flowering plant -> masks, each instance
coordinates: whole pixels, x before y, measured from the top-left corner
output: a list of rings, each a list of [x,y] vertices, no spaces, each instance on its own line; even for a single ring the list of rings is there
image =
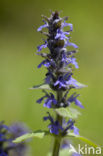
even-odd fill
[[[47,40],[43,39],[44,43],[43,44],[38,46],[37,48],[38,50],[37,55],[43,56],[43,60],[38,66],[39,69],[43,66],[47,68],[47,74],[46,72],[44,83],[41,85],[35,86],[31,89],[42,89],[44,93],[44,96],[37,100],[37,103],[41,104],[43,102],[43,106],[48,108],[48,110],[51,109],[55,112],[55,117],[53,117],[48,111],[48,115],[43,118],[45,122],[46,121],[49,120],[50,124],[48,126],[48,131],[34,131],[36,132],[26,134],[20,137],[13,141],[16,143],[20,142],[28,138],[35,137],[43,138],[46,135],[55,137],[54,138],[54,145],[53,149],[52,156],[62,156],[62,152],[64,156],[69,155],[77,156],[79,155],[75,148],[74,148],[72,144],[71,146],[66,144],[66,147],[68,147],[67,153],[63,153],[65,152],[64,148],[65,146],[64,141],[65,143],[65,137],[73,137],[77,139],[81,140],[91,145],[96,147],[96,145],[87,139],[79,135],[79,130],[76,126],[76,119],[80,113],[76,109],[72,108],[74,104],[78,107],[83,108],[85,108],[84,107],[78,99],[79,95],[80,94],[77,94],[75,90],[85,87],[86,86],[82,84],[77,81],[77,80],[73,78],[73,74],[74,68],[79,68],[77,61],[76,63],[75,53],[77,53],[78,46],[70,41],[70,34],[73,29],[73,25],[71,23],[67,23],[68,17],[61,18],[59,15],[59,12],[56,11],[52,13],[50,18],[45,17],[47,16],[42,16],[43,18],[44,25],[41,26],[36,30],[47,36]],[[40,51],[44,48],[48,48],[50,52],[46,53]],[[68,27],[68,31],[64,31],[64,27]],[[46,32],[42,31],[44,28],[48,28]],[[71,89],[73,93],[71,95]]]
[[[13,123],[12,125],[8,126],[4,124],[4,121],[3,121],[1,122],[0,123],[0,156],[15,156],[13,155],[18,156],[26,156],[28,146],[27,148],[27,146],[25,142],[24,142],[17,144],[13,143],[12,141],[18,137],[20,137],[20,136],[25,134],[25,133],[29,132],[28,128],[26,127],[22,124],[18,122],[19,123]]]

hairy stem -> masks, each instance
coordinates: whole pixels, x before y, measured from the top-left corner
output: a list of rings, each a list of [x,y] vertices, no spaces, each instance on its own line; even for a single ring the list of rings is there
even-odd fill
[[[61,140],[62,139],[61,136],[56,136],[58,137],[55,137],[53,151],[52,156],[59,156],[59,152],[60,148]],[[58,104],[60,104],[62,97],[62,91],[58,91],[57,94],[57,98]],[[59,122],[62,127],[62,117],[60,115],[56,114],[57,121]]]

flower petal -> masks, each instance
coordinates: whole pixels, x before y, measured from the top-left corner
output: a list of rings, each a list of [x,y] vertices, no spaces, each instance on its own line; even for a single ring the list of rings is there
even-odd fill
[[[47,28],[48,26],[48,24],[47,23],[43,25],[38,28],[37,31],[41,31],[43,28]]]

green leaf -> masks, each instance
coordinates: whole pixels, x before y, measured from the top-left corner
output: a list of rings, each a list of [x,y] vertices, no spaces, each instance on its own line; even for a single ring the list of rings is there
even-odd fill
[[[71,112],[73,117],[71,117],[75,119],[79,116],[77,115],[81,115],[81,114],[78,110],[73,108],[69,108]]]
[[[32,86],[34,87],[30,88],[31,90],[38,89],[44,89],[51,90],[51,89],[48,84],[40,84],[42,85]]]
[[[95,147],[95,148],[99,146],[97,145],[93,142],[84,137],[79,135],[75,135],[74,133],[68,133],[68,136],[77,138],[78,139],[86,143],[91,146]]]
[[[39,130],[37,131],[36,131],[32,133],[28,133],[21,136],[17,138],[12,142],[15,143],[19,143],[26,140],[34,137],[42,139],[45,135],[49,134],[49,132],[47,131],[43,131]]]
[[[81,88],[88,87],[88,86],[79,82],[77,82],[75,83],[79,86],[76,88]]]
[[[78,117],[79,114],[80,116],[80,112],[79,112],[75,109],[67,107],[65,108],[61,108],[55,109],[56,113],[63,117],[68,117],[74,119]]]

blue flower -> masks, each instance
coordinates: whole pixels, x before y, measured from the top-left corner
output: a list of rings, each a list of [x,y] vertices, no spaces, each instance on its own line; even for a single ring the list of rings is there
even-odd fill
[[[20,156],[24,156],[27,148],[25,143],[14,144],[12,141],[14,140],[12,139],[14,139],[26,133],[27,133],[27,129],[23,127],[23,123],[22,126],[20,123],[16,123],[11,126],[7,127],[9,126],[4,125],[4,122],[0,122],[0,156],[7,156],[11,155]]]
[[[57,86],[58,84],[59,88],[66,88],[68,84],[68,86],[69,86],[73,85],[71,86],[78,87],[77,83],[76,85],[77,81],[73,78],[72,79],[72,74],[70,73],[71,74],[68,73],[63,76],[59,76],[58,80],[54,83],[54,86]]]
[[[11,133],[11,142],[9,142],[9,147],[11,147],[10,153],[11,151],[12,155],[21,156],[25,156],[26,152],[27,154],[28,147],[26,143],[24,142],[23,142],[16,144],[12,142],[12,140],[16,139],[16,138],[21,136],[29,132],[29,130],[27,126],[22,123],[18,122],[14,123],[9,127],[9,132]]]
[[[3,142],[8,141],[7,135],[9,128],[8,126],[4,125],[4,121],[1,121],[0,124],[0,142]]]
[[[48,46],[47,41],[45,41],[45,43],[37,47],[39,53],[43,48],[47,48],[47,44]]]
[[[67,140],[63,140],[61,147],[63,149],[71,147],[70,146],[70,142]]]
[[[61,61],[66,65],[68,65],[70,62],[71,61],[70,58],[67,58],[66,52],[64,52],[62,53],[62,57]]]
[[[75,59],[72,55],[71,59],[71,63],[76,67],[74,68],[79,68],[78,63],[76,61],[76,57]]]
[[[70,40],[66,40],[65,43],[65,47],[70,46],[74,47],[76,49],[79,47],[75,44],[68,41]]]
[[[64,132],[67,132],[69,130],[73,130],[73,131],[75,135],[79,135],[79,129],[75,126],[74,125],[74,121],[71,119],[69,119],[69,120],[66,124],[65,119],[63,122]]]
[[[63,52],[62,55],[62,62],[66,64],[65,65],[73,64],[75,67],[75,68],[79,68],[77,61],[76,63],[76,58],[73,57],[75,56],[69,57],[67,56],[66,52]]]
[[[49,113],[49,116],[44,117],[45,122],[46,120],[50,120],[51,123],[49,124],[48,128],[50,129],[50,133],[52,133],[56,135],[58,135],[60,131],[63,131],[63,128],[62,128],[57,120],[55,122],[54,120],[50,115]]]
[[[4,151],[1,149],[0,150],[0,156],[8,156],[8,154]]]
[[[45,98],[48,96],[44,96],[42,97],[36,101],[36,102],[40,104],[44,99]]]
[[[77,88],[78,87],[77,83],[77,79],[76,81],[75,79],[71,77],[67,82],[66,80],[66,84],[70,86],[72,85],[73,87]]]
[[[68,122],[65,122],[65,120],[63,120],[63,125],[61,126],[59,122],[57,121],[59,120],[54,120],[48,112],[49,115],[45,117],[44,116],[44,120],[50,120],[51,123],[49,124],[48,128],[50,129],[50,133],[54,133],[54,134],[58,135],[59,133],[60,132],[64,134],[67,134],[65,133],[69,130],[73,130],[75,135],[79,135],[79,129],[78,128],[74,126],[74,121],[71,119],[70,118]]]
[[[58,84],[59,88],[63,88],[61,87],[65,88],[66,86],[66,80],[65,82],[64,77],[60,76],[56,82],[55,81],[54,86],[57,86]]]
[[[39,103],[40,104],[45,99],[44,107],[47,107],[47,108],[52,108],[52,107],[57,105],[57,100],[55,98],[55,96],[51,92],[50,95],[49,94],[47,94],[41,98],[37,100],[37,103]],[[46,99],[45,98],[46,98]]]
[[[75,135],[79,135],[79,129],[75,126],[73,126],[74,133]]]
[[[53,66],[51,67],[55,67],[55,63],[52,58],[51,60],[46,59],[42,61],[38,66],[38,68],[41,68],[42,64],[43,65],[48,68],[48,67]]]
[[[75,93],[69,97],[67,101],[68,105],[70,105],[70,103],[74,102],[75,104],[76,105],[80,107],[80,108],[84,108],[84,107],[81,103],[81,102],[76,98],[80,95]]]
[[[72,77],[73,75],[72,65],[76,68],[79,68],[75,58],[74,55],[77,51],[78,46],[74,43],[70,42],[70,34],[73,29],[73,25],[70,23],[66,23],[67,17],[65,18],[61,18],[59,17],[59,13],[57,11],[53,13],[52,14],[50,18],[44,17],[44,18],[47,22],[44,21],[45,24],[39,27],[37,31],[41,31],[45,36],[46,34],[47,39],[43,45],[38,46],[38,52],[42,50],[44,48],[48,47],[49,51],[48,53],[37,53],[40,55],[45,58],[38,66],[39,69],[43,64],[47,69],[47,71],[45,80],[45,84],[48,84],[51,89],[56,92],[57,96],[57,98],[52,94],[54,93],[47,93],[45,90],[45,95],[36,101],[40,104],[43,100],[44,102],[43,106],[49,108],[69,107],[71,103],[73,103],[81,108],[84,108],[81,103],[77,98],[80,95],[75,93],[68,97],[67,96],[69,91],[73,88],[79,88],[77,80],[76,80]],[[50,133],[57,135],[65,136],[71,132],[72,131],[75,135],[79,135],[79,129],[75,126],[75,122],[73,119],[65,120],[64,117],[61,117],[60,116],[60,114],[56,114],[56,119],[55,119],[48,113],[49,115],[45,117],[44,118],[45,121],[49,119],[50,123],[48,126]],[[44,28],[48,28],[48,32],[42,32],[43,27]],[[65,27],[69,27],[69,31],[64,31],[63,28]],[[73,153],[74,155],[77,156],[78,153]],[[67,47],[74,50],[68,50]],[[58,117],[62,118],[60,122]]]
[[[41,68],[42,64],[43,65],[48,68],[49,66],[50,68],[50,61],[46,59],[47,60],[43,60],[38,66],[38,68]]]
[[[46,74],[45,83],[50,84],[53,79],[54,79],[54,74],[53,76],[52,72],[49,72]]]
[[[47,28],[48,27],[48,23],[43,24],[45,25],[40,26],[37,30],[37,31],[41,31],[43,28]]]
[[[57,33],[55,37],[55,39],[57,39],[64,40],[69,38],[65,35],[69,35],[71,33],[67,32],[63,32],[61,29],[57,29]]]
[[[6,145],[7,145],[10,140],[8,137],[9,132],[8,134],[9,128],[9,127],[5,125],[4,126],[4,121],[3,121],[1,122],[0,123],[0,156],[8,156],[8,151],[6,151],[7,147]]]
[[[69,26],[70,27],[70,31],[73,31],[73,24],[69,23],[66,23],[65,21],[63,22],[61,27],[63,28]]]
[[[29,132],[29,130],[27,126],[23,123],[19,122],[17,122],[13,123],[10,127],[9,125],[9,130],[12,135],[14,139]]]
[[[82,156],[78,153],[73,153],[72,156]]]

